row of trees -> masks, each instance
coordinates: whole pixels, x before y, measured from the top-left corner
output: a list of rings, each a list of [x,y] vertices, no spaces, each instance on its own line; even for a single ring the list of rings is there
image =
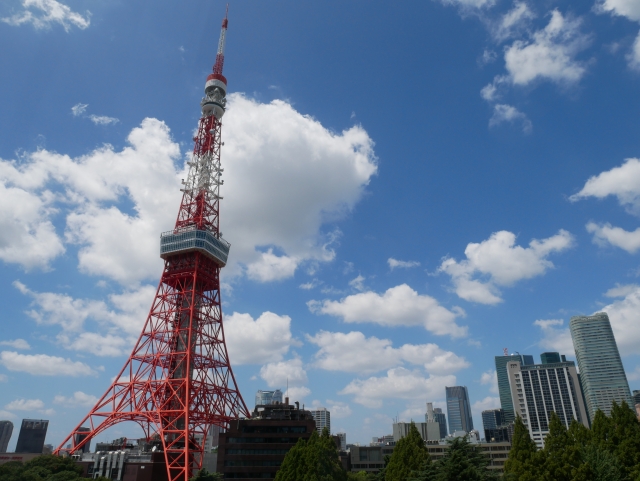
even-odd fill
[[[640,481],[640,424],[635,414],[624,401],[621,405],[613,404],[610,416],[606,416],[601,410],[596,413],[590,430],[574,420],[567,429],[554,412],[549,425],[549,433],[545,441],[544,449],[538,450],[521,419],[517,418],[512,446],[505,468],[504,480],[512,481]]]
[[[66,458],[52,455],[39,456],[28,462],[24,463],[17,461],[11,461],[0,465],[0,481],[79,481],[85,479],[80,476],[83,470],[75,461],[70,458]],[[107,478],[100,477],[98,481],[112,481]]]

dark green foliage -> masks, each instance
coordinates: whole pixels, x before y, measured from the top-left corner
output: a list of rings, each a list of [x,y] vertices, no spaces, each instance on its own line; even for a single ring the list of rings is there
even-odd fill
[[[430,458],[426,459],[420,467],[413,475],[408,481],[436,481],[437,471],[436,464],[432,462]]]
[[[434,481],[456,481],[460,480],[471,481],[482,481],[496,479],[494,473],[486,468],[490,461],[486,457],[482,455],[478,448],[470,443],[466,438],[456,438],[451,442],[442,459],[437,462],[437,474]]]
[[[406,481],[412,474],[420,469],[424,461],[430,458],[425,445],[414,423],[412,422],[407,436],[398,441],[389,462],[386,467],[385,472],[385,481]]]
[[[336,446],[334,441],[330,436],[326,427],[320,437],[315,431],[307,442],[302,439],[289,451],[276,475],[275,481],[347,481],[347,475],[340,463]]]
[[[523,481],[533,481],[539,479],[533,474],[540,463],[540,457],[537,452],[537,448],[521,418],[518,416],[515,421],[514,434],[512,441],[512,446],[507,460],[504,467],[505,479]]]
[[[223,475],[220,473],[211,473],[204,468],[199,471],[197,475],[193,476],[189,481],[218,481],[223,479]]]
[[[364,471],[360,471],[358,472],[348,472],[347,475],[347,480],[350,481],[376,481],[377,477],[376,475],[372,473],[368,473]]]
[[[80,475],[83,470],[73,459],[50,455],[44,455],[37,457],[26,463],[16,462],[10,462],[0,466],[0,481],[78,481],[82,479]]]

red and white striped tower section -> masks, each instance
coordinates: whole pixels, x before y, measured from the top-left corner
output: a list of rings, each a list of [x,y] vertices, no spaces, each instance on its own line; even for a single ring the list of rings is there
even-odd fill
[[[76,452],[98,434],[120,422],[131,421],[139,423],[147,439],[159,437],[166,460],[169,480],[188,481],[194,470],[201,468],[206,437],[212,424],[227,429],[231,420],[250,415],[238,389],[230,364],[224,337],[220,292],[220,269],[226,265],[230,244],[223,239],[219,230],[219,215],[221,176],[223,170],[220,163],[221,133],[221,119],[225,111],[227,80],[222,74],[227,20],[226,16],[223,22],[215,65],[212,74],[207,77],[200,120],[188,176],[182,187],[183,196],[174,230],[161,234],[160,256],[164,259],[164,268],[157,292],[143,330],[128,360],[113,383],[90,412],[58,447],[57,454],[63,451]],[[72,445],[70,451],[62,448],[68,443]]]

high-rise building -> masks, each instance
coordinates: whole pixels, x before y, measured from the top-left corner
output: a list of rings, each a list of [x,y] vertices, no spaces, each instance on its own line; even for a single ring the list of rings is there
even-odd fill
[[[467,387],[465,386],[456,386],[452,387],[446,387],[447,414],[449,422],[449,431],[452,435],[456,431],[463,431],[469,433],[473,428],[473,423],[470,404]]]
[[[91,430],[90,428],[86,427],[79,427],[75,435],[75,443],[76,445],[80,443],[86,437]],[[90,452],[90,441],[89,441],[85,444],[84,444],[81,450],[84,454]],[[87,433],[87,434],[83,434],[83,433]]]
[[[565,359],[561,359],[560,353],[556,352],[545,352],[540,355],[541,360],[541,364],[546,364],[563,362],[566,361],[566,357]]]
[[[11,437],[13,429],[13,422],[4,420],[6,421],[0,421],[0,453],[6,453],[7,447]]]
[[[316,428],[320,436],[325,426],[331,434],[330,415],[330,411],[323,407],[318,407],[318,408],[310,410],[312,416],[316,423]]]
[[[504,424],[504,413],[503,409],[495,409],[489,410],[482,411],[483,428],[486,429],[492,428],[496,428]]]
[[[597,313],[591,316],[573,316],[570,321],[570,329],[577,360],[589,418],[592,422],[598,409],[609,415],[614,400],[620,405],[624,400],[630,407],[634,406],[628,383],[607,313]]]
[[[282,392],[278,389],[272,391],[258,390],[255,397],[255,406],[262,405],[268,405],[276,403],[283,403],[283,396]]]
[[[568,428],[574,419],[588,427],[588,422],[584,400],[581,393],[577,371],[573,361],[535,365],[522,365],[518,359],[507,364],[512,401],[524,423],[528,428],[531,437],[538,447],[543,447],[545,439],[549,431],[549,424],[553,411],[557,414],[564,425]]]
[[[340,442],[340,450],[342,451],[346,451],[346,433],[338,433],[335,435],[339,438]]]
[[[501,406],[504,412],[505,423],[507,424],[512,423],[515,419],[515,411],[512,403],[508,377],[506,366],[507,362],[517,360],[523,365],[534,365],[533,355],[522,355],[518,353],[515,353],[510,355],[495,356],[495,362],[498,385],[499,394]]]
[[[634,390],[632,394],[633,395],[634,403],[635,404],[640,404],[640,390]]]
[[[427,403],[427,412],[425,415],[425,422],[435,422],[439,424],[439,439],[444,439],[447,435],[446,417],[441,408],[433,408],[432,403]]]
[[[42,453],[43,449],[49,421],[47,420],[23,419],[15,451],[17,453]]]

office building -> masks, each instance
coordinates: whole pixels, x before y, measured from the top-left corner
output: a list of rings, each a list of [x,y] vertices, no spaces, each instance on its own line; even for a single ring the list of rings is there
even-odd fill
[[[77,429],[79,431],[75,436],[75,445],[76,445],[86,438],[88,434],[84,434],[82,433],[87,433],[91,431],[91,429],[87,427],[81,427]],[[81,452],[85,453],[90,452],[90,442],[89,440],[82,448]]]
[[[522,365],[518,359],[507,364],[510,387],[513,403],[527,428],[532,439],[540,449],[544,446],[544,441],[549,431],[549,424],[552,412],[556,412],[562,422],[567,428],[574,419],[588,427],[585,404],[581,393],[577,371],[573,361],[535,365]]]
[[[4,420],[6,421],[0,421],[0,453],[6,453],[7,451],[8,444],[10,440],[13,430],[13,423],[10,421]]]
[[[346,451],[346,433],[337,433],[336,435],[340,441],[340,450],[342,451]]]
[[[425,415],[425,422],[434,422],[438,423],[439,429],[439,439],[443,439],[447,436],[446,417],[440,408],[433,408],[432,403],[427,403],[427,412]]]
[[[608,316],[606,313],[597,313],[591,316],[575,316],[570,319],[570,329],[575,351],[589,418],[592,422],[598,409],[609,415],[614,400],[620,405],[624,400],[631,408],[634,404]]]
[[[466,386],[456,386],[452,387],[446,387],[447,416],[449,421],[449,432],[462,431],[469,433],[473,428],[473,422],[471,412],[471,407]]]
[[[425,441],[440,441],[440,428],[438,423],[434,422],[417,423],[413,423],[420,434],[421,438]],[[401,423],[393,423],[393,441],[397,442],[402,438],[408,436],[410,429],[412,423],[399,422]]]
[[[316,424],[316,428],[320,436],[324,428],[326,427],[330,434],[331,433],[330,416],[330,411],[323,407],[321,407],[314,409],[310,410],[312,416]]]
[[[504,412],[505,423],[508,424],[515,421],[515,411],[512,403],[508,377],[506,366],[507,362],[518,360],[523,365],[531,365],[535,364],[532,355],[522,355],[518,353],[515,353],[510,355],[495,356],[495,363],[499,394],[501,406]]]
[[[634,390],[632,394],[634,402],[634,404],[640,404],[640,390]]]
[[[256,394],[255,401],[255,406],[264,405],[268,405],[276,403],[283,403],[283,396],[282,392],[278,389],[277,389],[273,391],[268,391],[258,390]]]
[[[503,409],[494,409],[492,410],[486,410],[481,413],[483,424],[484,436],[487,442],[493,442],[492,439],[496,441],[508,441],[507,429],[505,425],[504,414]]]
[[[545,352],[540,355],[541,359],[541,364],[549,364],[553,363],[566,362],[566,356],[562,355],[562,356],[557,352]]]
[[[49,421],[45,420],[23,419],[15,451],[17,453],[42,453],[46,436]]]
[[[217,472],[222,474],[225,479],[231,478],[235,479],[240,478],[246,481],[252,480],[273,479],[288,451],[301,439],[309,439],[317,427],[310,411],[299,409],[299,404],[294,405],[276,404],[266,405],[255,409],[251,418],[233,421],[227,431],[219,435],[217,466]]]

